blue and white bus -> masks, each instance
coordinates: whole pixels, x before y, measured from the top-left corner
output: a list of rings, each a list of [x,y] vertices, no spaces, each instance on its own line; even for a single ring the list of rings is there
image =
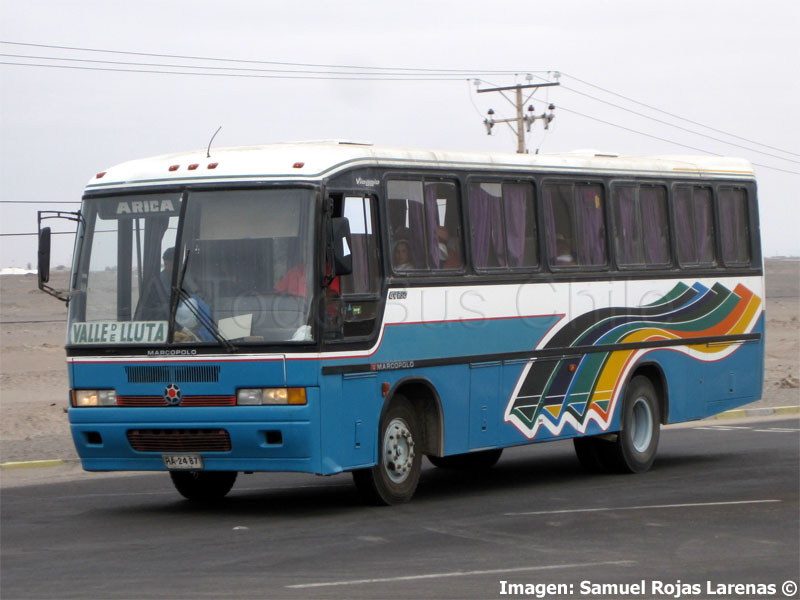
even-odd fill
[[[177,490],[188,499],[209,500],[228,494],[239,472],[292,471],[329,475],[349,471],[368,502],[388,504],[409,501],[418,485],[423,456],[441,468],[479,469],[493,466],[505,447],[572,437],[578,458],[587,469],[642,472],[654,463],[661,425],[700,419],[758,399],[762,391],[764,346],[764,288],[755,176],[746,160],[712,157],[629,157],[587,152],[552,156],[412,150],[333,141],[203,151],[128,162],[97,174],[86,187],[80,212],[69,290],[49,288],[49,231],[40,214],[40,287],[68,300],[67,358],[71,391],[70,425],[83,468],[90,471],[168,471]]]

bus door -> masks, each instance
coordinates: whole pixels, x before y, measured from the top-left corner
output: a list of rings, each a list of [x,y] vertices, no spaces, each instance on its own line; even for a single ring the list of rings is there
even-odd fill
[[[352,259],[352,272],[337,278],[336,284],[329,286],[326,292],[327,313],[338,315],[326,328],[325,345],[327,350],[346,353],[351,349],[362,351],[372,345],[378,334],[381,312],[381,277],[379,232],[375,197],[367,194],[340,192],[330,192],[334,205],[334,216],[348,218]],[[341,402],[325,403],[323,407],[323,444],[332,460],[344,468],[374,464],[377,452],[376,445],[378,425],[383,398],[378,373],[353,373],[341,375]]]

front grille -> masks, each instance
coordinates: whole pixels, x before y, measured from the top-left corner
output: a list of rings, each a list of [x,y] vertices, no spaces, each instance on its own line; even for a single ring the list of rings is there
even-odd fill
[[[236,405],[236,395],[196,395],[194,396],[183,396],[179,404],[181,407],[202,407],[225,406],[232,406]],[[117,396],[117,406],[128,407],[164,407],[169,405],[163,396]]]
[[[161,366],[126,366],[125,369],[129,383],[215,383],[219,381],[220,365],[181,366],[163,365]]]
[[[127,437],[132,448],[139,452],[157,452],[161,453],[182,452],[226,452],[231,450],[230,434],[224,429],[138,429],[136,430],[128,430]]]

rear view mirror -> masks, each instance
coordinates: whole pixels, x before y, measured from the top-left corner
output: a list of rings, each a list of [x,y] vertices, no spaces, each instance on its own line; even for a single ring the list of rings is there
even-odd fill
[[[334,263],[334,276],[348,275],[352,272],[352,262],[351,239],[349,220],[343,217],[331,218],[331,239]]]
[[[38,248],[37,259],[38,285],[39,289],[65,302],[69,301],[69,291],[59,290],[51,287],[47,285],[50,280],[51,242],[51,227],[42,227],[42,221],[48,219],[66,219],[78,222],[82,219],[80,212],[50,211],[38,211],[37,222],[38,220]]]
[[[39,230],[38,249],[38,276],[39,288],[43,290],[42,285],[50,281],[50,259],[51,237],[51,227],[44,227]]]

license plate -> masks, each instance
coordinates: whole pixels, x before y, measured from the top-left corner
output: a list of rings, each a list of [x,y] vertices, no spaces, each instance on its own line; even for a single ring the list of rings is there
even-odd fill
[[[194,470],[203,469],[203,458],[199,455],[177,454],[179,455],[162,455],[163,461],[166,467],[171,470]]]

